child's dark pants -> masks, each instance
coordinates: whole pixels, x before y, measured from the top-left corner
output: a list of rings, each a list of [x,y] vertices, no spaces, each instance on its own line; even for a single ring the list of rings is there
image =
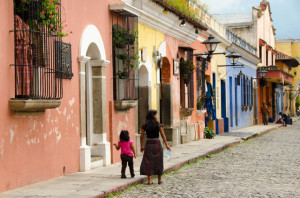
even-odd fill
[[[127,154],[122,154],[121,157],[122,163],[122,167],[121,172],[122,176],[125,176],[126,166],[127,168],[127,163],[128,161],[128,165],[130,170],[131,177],[132,177],[136,176],[134,174],[133,161],[133,157],[131,156],[125,155]]]

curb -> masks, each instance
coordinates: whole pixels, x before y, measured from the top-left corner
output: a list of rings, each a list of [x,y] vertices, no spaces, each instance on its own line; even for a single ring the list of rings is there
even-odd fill
[[[239,140],[229,143],[228,143],[220,147],[199,155],[195,157],[193,157],[189,159],[172,166],[164,170],[164,174],[171,172],[178,169],[187,164],[191,164],[196,162],[197,160],[202,158],[207,157],[212,154],[218,153],[226,149],[227,148],[234,146],[241,143],[243,141]],[[112,193],[116,193],[126,189],[131,186],[138,184],[141,184],[148,180],[146,176],[143,178],[141,178],[123,185],[117,186],[108,191],[106,191],[94,197],[95,198],[99,198],[106,197],[110,194]]]
[[[261,132],[262,133],[256,133],[250,136],[245,138],[240,138],[244,141],[246,141],[252,138],[254,138],[262,136],[270,132],[271,131],[279,128],[283,126],[281,125],[276,126],[274,127]]]

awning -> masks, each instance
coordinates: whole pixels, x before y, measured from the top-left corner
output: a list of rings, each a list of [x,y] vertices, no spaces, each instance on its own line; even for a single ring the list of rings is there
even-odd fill
[[[268,71],[265,76],[266,80],[270,82],[283,84],[292,83],[293,83],[293,76],[290,74],[286,72],[285,72],[278,67],[276,66],[267,66],[262,68]]]
[[[292,67],[298,67],[299,63],[300,62],[296,59],[281,52],[277,51],[276,52],[276,61],[279,61],[285,63],[287,66]]]

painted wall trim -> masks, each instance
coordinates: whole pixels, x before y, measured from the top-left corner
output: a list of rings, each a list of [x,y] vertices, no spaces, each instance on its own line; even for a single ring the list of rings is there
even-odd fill
[[[84,30],[81,37],[79,48],[79,56],[86,56],[87,51],[90,44],[94,43],[98,48],[100,50],[98,54],[97,55],[99,60],[106,60],[106,54],[103,41],[101,35],[99,31],[95,25],[88,25]]]
[[[185,27],[179,27],[180,22],[179,17],[174,14],[169,12],[165,17],[162,13],[163,13],[163,8],[150,0],[145,0],[142,5],[142,13],[139,19],[139,23],[168,35],[181,41],[191,44],[197,39],[198,35],[195,34],[195,30],[193,25],[187,23]]]

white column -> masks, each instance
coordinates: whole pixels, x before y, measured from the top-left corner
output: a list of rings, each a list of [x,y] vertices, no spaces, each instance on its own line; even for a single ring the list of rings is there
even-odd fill
[[[90,57],[80,56],[78,57],[78,61],[80,64],[79,74],[80,76],[80,112],[81,132],[81,137],[80,156],[80,171],[86,171],[91,169],[91,150],[90,148],[86,143],[86,99],[85,95],[86,91],[86,75],[85,71],[86,67],[86,62],[90,60]]]

